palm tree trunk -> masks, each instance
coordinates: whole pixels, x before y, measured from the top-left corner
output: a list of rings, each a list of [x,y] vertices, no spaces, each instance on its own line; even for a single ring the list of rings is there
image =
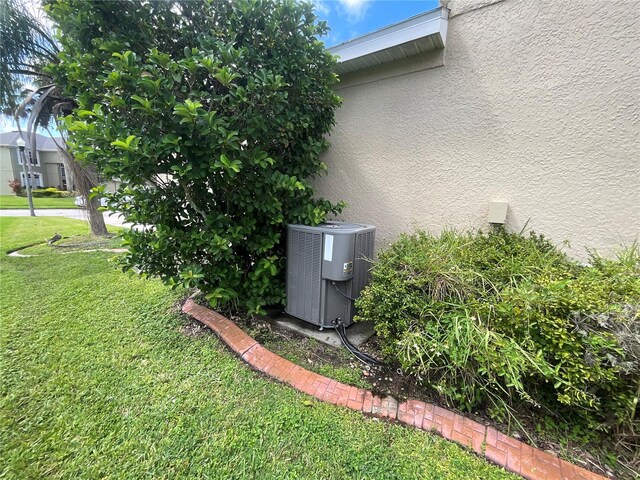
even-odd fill
[[[76,161],[68,151],[63,150],[63,155],[66,166],[71,173],[72,178],[75,183],[75,188],[84,200],[88,216],[89,223],[92,234],[98,236],[106,236],[108,233],[102,212],[98,210],[100,207],[100,201],[97,197],[90,200],[91,189],[98,185],[97,176],[97,172],[95,166],[89,164],[85,165]]]

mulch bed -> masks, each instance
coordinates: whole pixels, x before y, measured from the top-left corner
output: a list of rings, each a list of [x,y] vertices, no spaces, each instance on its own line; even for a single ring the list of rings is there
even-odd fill
[[[289,352],[297,352],[300,358],[306,358],[309,364],[303,366],[312,370],[320,365],[329,365],[337,368],[346,366],[359,369],[362,380],[374,394],[382,397],[390,395],[399,400],[415,399],[443,407],[508,434],[526,443],[565,459],[586,469],[611,478],[630,479],[640,478],[639,459],[627,459],[619,458],[618,468],[614,469],[605,462],[603,457],[589,452],[591,445],[581,445],[565,439],[555,439],[540,432],[537,426],[539,419],[534,412],[526,408],[518,409],[518,419],[521,424],[520,428],[497,421],[490,417],[488,411],[463,412],[446,403],[443,398],[435,389],[419,385],[414,378],[403,373],[398,366],[386,365],[375,367],[364,365],[355,358],[345,355],[346,350],[340,351],[332,347],[279,327],[263,318],[240,316],[230,312],[221,312],[233,321],[261,344],[269,343],[269,347],[274,353]],[[375,335],[359,349],[377,358],[382,358],[381,348]],[[196,336],[202,335],[201,324],[190,319],[182,332],[187,335]]]

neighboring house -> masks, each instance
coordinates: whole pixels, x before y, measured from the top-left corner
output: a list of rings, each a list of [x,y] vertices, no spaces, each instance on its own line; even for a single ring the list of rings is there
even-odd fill
[[[345,200],[349,206],[343,215],[349,220],[377,225],[378,246],[394,240],[399,233],[419,227],[436,233],[446,227],[467,228],[487,227],[489,201],[509,202],[506,225],[510,230],[533,229],[559,243],[568,239],[574,255],[584,258],[584,247],[594,247],[608,254],[617,244],[633,242],[640,232],[640,1],[630,0],[620,2],[536,0],[452,0],[444,7],[328,49],[340,57],[338,69],[342,80],[336,91],[343,98],[330,139],[331,146],[322,159],[329,165],[329,175],[316,181],[316,193],[332,200]]]
[[[65,169],[62,156],[58,151],[56,143],[62,139],[37,134],[36,146],[37,154],[35,160],[28,147],[28,141],[23,154],[32,162],[33,179],[32,188],[44,188],[53,187],[63,190],[72,191],[75,186],[70,172]],[[26,181],[19,149],[16,142],[20,136],[20,132],[15,132],[0,133],[0,195],[10,195],[14,193],[9,186],[9,181],[16,179],[20,180],[25,187]],[[122,182],[118,179],[106,180],[99,178],[99,182],[104,184],[108,192],[114,193]]]
[[[47,136],[37,134],[36,147],[36,155],[34,156],[29,148],[25,148],[24,155],[32,165],[33,178],[31,184],[33,188],[44,188],[53,187],[63,190],[71,190],[73,184],[69,173],[65,169],[62,156],[58,151],[54,140]],[[10,180],[19,179],[24,187],[27,183],[23,168],[22,158],[16,142],[20,136],[19,132],[0,133],[0,195],[10,195],[14,194],[9,185]]]

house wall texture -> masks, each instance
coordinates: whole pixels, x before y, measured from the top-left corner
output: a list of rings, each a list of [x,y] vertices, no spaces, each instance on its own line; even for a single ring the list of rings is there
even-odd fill
[[[9,148],[0,147],[0,195],[12,195],[13,193],[8,183],[16,178],[13,172],[11,154]]]
[[[330,140],[333,146],[324,155],[330,173],[316,181],[317,194],[333,200],[344,200],[349,204],[342,219],[377,225],[378,246],[393,241],[399,233],[418,227],[436,233],[447,227],[486,228],[489,201],[508,201],[507,228],[518,231],[526,226],[558,242],[568,241],[570,254],[584,259],[586,247],[593,247],[608,255],[618,245],[631,243],[640,233],[640,1],[552,0],[451,0],[447,48],[344,76],[337,91],[343,99]]]

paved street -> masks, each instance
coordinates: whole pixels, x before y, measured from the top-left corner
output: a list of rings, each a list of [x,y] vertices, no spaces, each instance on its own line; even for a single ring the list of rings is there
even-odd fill
[[[35,209],[36,216],[56,216],[82,220],[87,220],[87,212],[83,209]],[[130,227],[130,224],[123,223],[123,217],[119,214],[113,214],[110,212],[104,212],[103,214],[106,225]],[[0,210],[0,216],[16,216],[20,217],[25,216],[29,216],[29,209],[6,209],[4,210]]]

